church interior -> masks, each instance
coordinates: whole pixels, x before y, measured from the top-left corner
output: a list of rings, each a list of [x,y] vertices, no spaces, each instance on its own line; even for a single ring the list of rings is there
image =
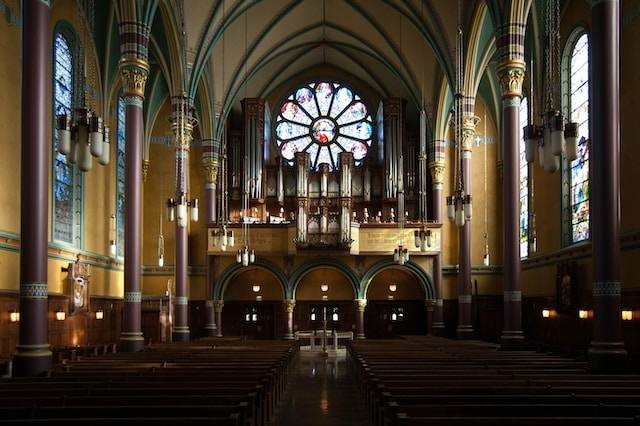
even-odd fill
[[[637,424],[640,414],[640,284],[633,265],[640,260],[640,201],[630,185],[640,178],[629,122],[640,109],[639,72],[640,0],[0,0],[0,180],[14,183],[0,189],[0,424],[282,425],[440,425]]]

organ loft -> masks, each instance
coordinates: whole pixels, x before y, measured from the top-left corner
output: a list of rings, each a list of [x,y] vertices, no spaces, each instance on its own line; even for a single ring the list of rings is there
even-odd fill
[[[640,245],[640,206],[632,185],[639,179],[633,133],[639,90],[636,81],[640,7],[635,0],[208,0],[0,0],[0,213],[0,424],[194,424],[248,426],[274,425],[633,424],[639,416],[640,290],[636,268]]]

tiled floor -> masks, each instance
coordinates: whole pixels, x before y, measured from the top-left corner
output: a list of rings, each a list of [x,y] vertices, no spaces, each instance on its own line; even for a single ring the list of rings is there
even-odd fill
[[[280,415],[275,423],[279,426],[323,426],[327,425],[346,426],[363,426],[367,425],[365,408],[354,377],[348,369],[348,364],[346,360],[311,358],[300,355],[295,364],[296,373],[292,376],[288,391],[280,410]]]

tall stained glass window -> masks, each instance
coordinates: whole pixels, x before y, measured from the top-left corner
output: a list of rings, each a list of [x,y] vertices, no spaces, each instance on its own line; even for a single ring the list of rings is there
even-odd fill
[[[526,157],[526,145],[523,133],[523,128],[528,125],[528,99],[524,96],[521,101],[519,114],[520,118],[519,129],[519,186],[520,214],[519,218],[520,240],[520,258],[528,257],[529,251],[529,176],[528,163]]]
[[[588,34],[584,33],[578,38],[570,52],[568,75],[568,117],[570,121],[577,122],[579,126],[578,139],[577,159],[567,165],[565,179],[568,185],[568,213],[570,225],[568,230],[570,234],[570,242],[573,243],[588,239],[590,235],[589,224],[589,200],[590,196],[589,177],[589,47]]]
[[[126,109],[124,100],[119,96],[117,107],[117,170],[116,193],[116,236],[117,256],[124,257],[124,214],[125,192],[125,129]]]
[[[345,85],[335,82],[315,82],[300,87],[293,91],[281,106],[275,124],[276,142],[283,158],[292,164],[296,152],[309,152],[312,168],[317,169],[321,163],[328,163],[331,169],[336,169],[338,165],[338,153],[343,152],[353,152],[355,164],[359,165],[366,155],[372,143],[373,127],[372,119],[367,107],[358,94]]]
[[[53,221],[53,240],[79,246],[79,233],[77,229],[80,218],[80,201],[78,197],[80,190],[74,166],[68,161],[66,156],[57,152],[57,136],[54,130],[54,151],[53,208],[54,212]],[[54,82],[53,86],[54,116],[60,114],[72,114],[74,90],[74,59],[72,47],[67,36],[60,32],[56,32],[54,38]]]

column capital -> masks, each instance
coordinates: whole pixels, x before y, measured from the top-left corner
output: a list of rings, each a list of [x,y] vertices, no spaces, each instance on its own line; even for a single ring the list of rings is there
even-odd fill
[[[224,301],[222,300],[214,300],[213,303],[215,312],[221,312],[224,306]]]
[[[471,152],[476,132],[475,131],[476,126],[480,120],[480,118],[472,114],[463,116],[462,131],[462,150],[464,151]]]
[[[436,299],[426,299],[425,301],[425,305],[427,309],[427,311],[433,311],[436,306],[437,306],[437,302]]]
[[[445,165],[445,161],[433,161],[429,163],[429,168],[431,175],[433,184],[444,184]]]
[[[142,167],[143,181],[146,182],[149,168],[150,166],[150,161],[148,160],[143,160],[142,165]]]
[[[358,312],[364,312],[365,309],[367,304],[367,299],[355,299],[355,301]]]
[[[208,159],[203,161],[203,169],[205,173],[206,183],[215,183],[217,179],[218,169],[218,161],[213,159]]]
[[[119,64],[123,88],[123,93],[124,97],[138,97],[144,100],[144,95],[146,83],[149,72],[149,65],[147,61],[136,58],[122,58]]]
[[[284,308],[287,313],[293,313],[296,304],[296,300],[294,299],[285,299],[283,303]]]
[[[501,84],[503,98],[510,97],[522,97],[522,89],[526,68],[526,63],[519,59],[511,59],[498,65],[497,70]]]

